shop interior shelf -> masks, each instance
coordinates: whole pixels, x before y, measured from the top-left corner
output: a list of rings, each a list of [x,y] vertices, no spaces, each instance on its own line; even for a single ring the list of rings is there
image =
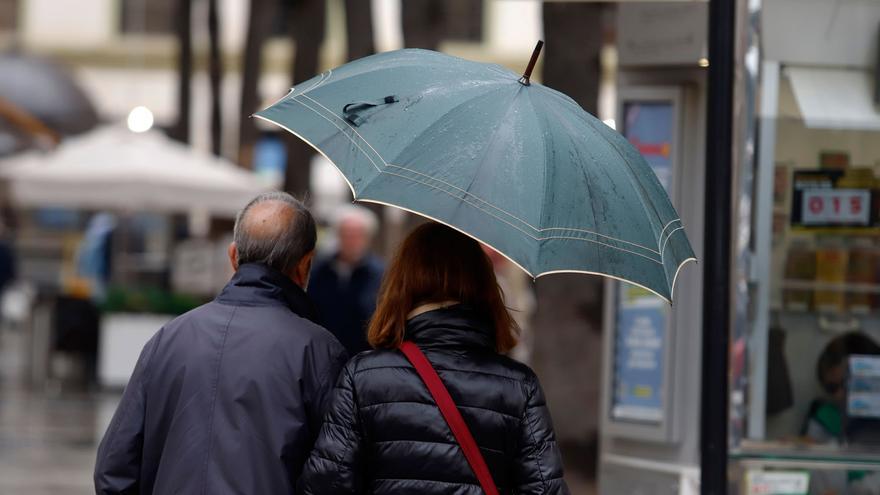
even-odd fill
[[[821,467],[829,469],[850,469],[857,468],[880,471],[880,446],[846,446],[807,444],[800,442],[776,442],[744,440],[739,447],[731,451],[730,456],[732,460],[754,464],[793,467],[797,466],[808,467]]]
[[[838,283],[824,282],[809,280],[799,280],[787,279],[782,281],[781,287],[784,289],[793,290],[823,291],[836,292],[879,294],[880,294],[880,284],[868,283],[856,283],[848,282]]]

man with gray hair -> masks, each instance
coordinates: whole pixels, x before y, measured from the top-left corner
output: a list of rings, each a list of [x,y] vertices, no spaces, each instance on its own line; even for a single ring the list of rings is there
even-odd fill
[[[242,493],[257,494],[292,493],[303,465],[320,427],[325,406],[339,372],[347,357],[341,345],[330,333],[313,322],[317,315],[303,288],[307,285],[316,242],[316,223],[304,205],[286,193],[260,194],[237,215],[229,257],[235,275],[216,299],[166,324],[145,346],[98,451],[94,485],[98,494],[133,493],[206,493],[213,494]]]

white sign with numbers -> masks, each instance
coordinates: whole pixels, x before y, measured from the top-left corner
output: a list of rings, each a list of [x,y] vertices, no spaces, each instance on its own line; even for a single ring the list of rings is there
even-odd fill
[[[802,224],[807,225],[868,225],[870,221],[870,191],[863,189],[820,189],[804,189],[802,197]]]
[[[747,486],[746,493],[749,495],[807,495],[809,486],[809,472],[785,471],[773,471],[751,470],[747,472]]]

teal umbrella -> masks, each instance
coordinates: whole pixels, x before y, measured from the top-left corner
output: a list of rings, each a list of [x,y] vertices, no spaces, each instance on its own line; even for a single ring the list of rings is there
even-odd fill
[[[564,94],[528,80],[540,47],[539,43],[525,76],[520,76],[500,66],[474,62],[427,50],[407,49],[373,55],[333,69],[300,84],[279,101],[254,115],[284,128],[310,144],[337,167],[349,185],[355,200],[390,205],[444,223],[494,248],[535,278],[551,273],[574,272],[603,275],[639,285],[670,301],[678,269],[694,257],[679,216],[649,165],[625,138],[598,120]]]

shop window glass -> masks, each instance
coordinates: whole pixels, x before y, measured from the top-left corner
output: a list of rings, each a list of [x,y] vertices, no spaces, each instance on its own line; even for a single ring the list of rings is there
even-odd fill
[[[758,471],[783,473],[754,478],[760,481],[787,478],[782,465],[798,466],[805,461],[813,467],[799,472],[808,474],[809,491],[791,493],[880,493],[880,474],[877,470],[880,441],[880,126],[854,119],[844,106],[817,105],[817,92],[831,94],[842,89],[823,84],[822,76],[854,81],[867,76],[868,71],[825,75],[814,69],[782,66],[776,119],[770,123],[775,126],[773,208],[768,339],[749,351],[766,354],[766,376],[753,378],[767,380],[764,439],[748,439],[732,457],[748,456],[751,464],[765,464]],[[742,480],[748,485],[755,472],[746,470]],[[849,96],[869,100],[870,94]],[[822,69],[829,73],[843,69]]]

